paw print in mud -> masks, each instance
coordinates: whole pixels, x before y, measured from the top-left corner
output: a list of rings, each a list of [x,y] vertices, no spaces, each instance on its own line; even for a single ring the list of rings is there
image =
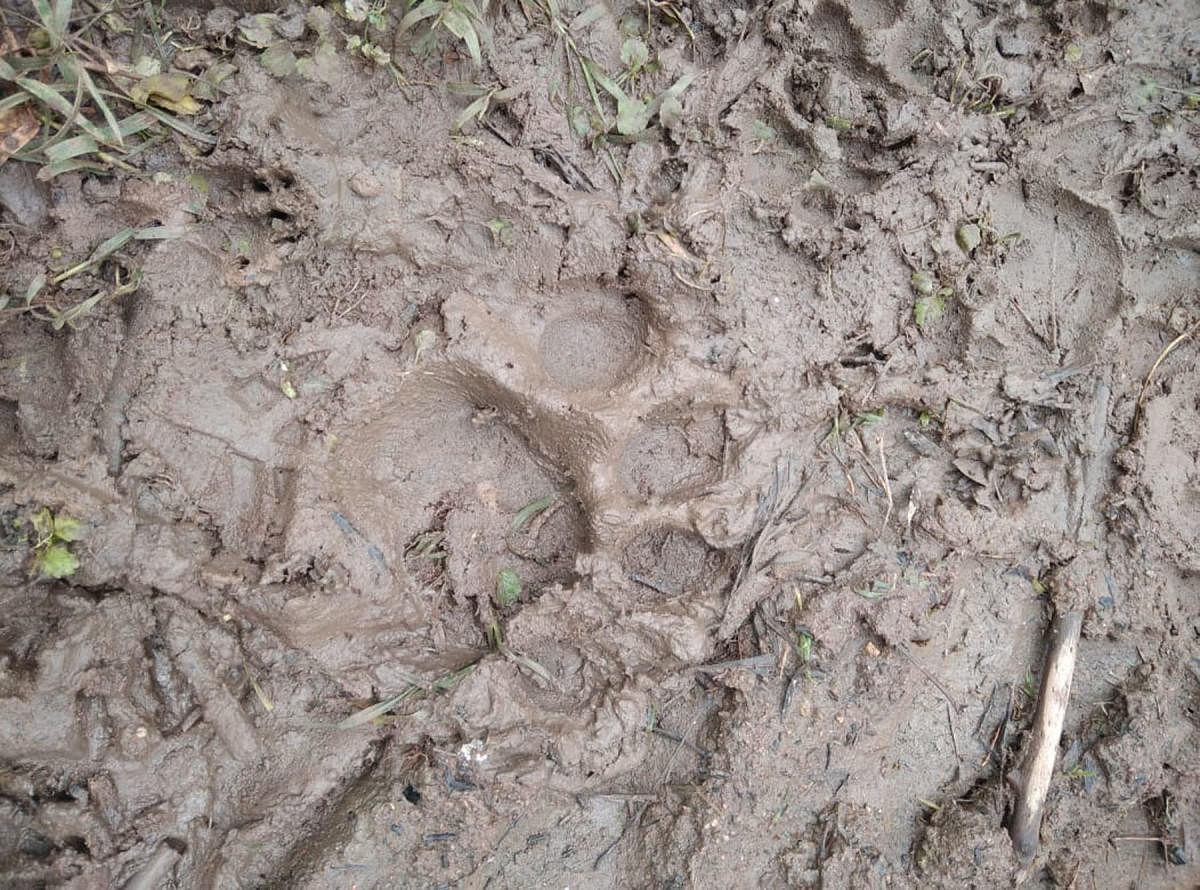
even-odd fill
[[[668,675],[709,656],[735,565],[728,517],[744,510],[728,493],[737,462],[724,416],[737,395],[729,379],[674,353],[669,332],[645,298],[583,283],[545,302],[455,294],[442,303],[445,338],[380,387],[365,387],[334,432],[334,454],[314,443],[299,487],[289,545],[336,581],[341,609],[363,616],[356,638],[371,655],[356,668],[360,683],[387,689],[436,663],[452,671],[468,660],[479,662],[454,691],[455,719],[466,734],[487,733],[496,771],[514,773],[538,761],[545,741],[553,736],[559,767],[578,776],[628,754],[611,741],[644,721],[645,709]],[[357,535],[346,537],[327,518],[332,510],[354,525]],[[297,629],[304,610],[297,606],[290,631],[311,638],[320,628]],[[497,577],[521,579],[497,596]],[[390,576],[377,577],[381,560]]]

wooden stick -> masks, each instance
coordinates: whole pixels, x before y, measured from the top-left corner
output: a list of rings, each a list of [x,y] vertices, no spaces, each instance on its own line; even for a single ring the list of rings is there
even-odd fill
[[[1032,735],[1022,773],[1018,796],[1010,826],[1010,835],[1019,858],[1024,862],[1032,860],[1037,848],[1043,810],[1055,764],[1073,677],[1083,616],[1078,610],[1058,615],[1052,629],[1052,638],[1048,648]]]

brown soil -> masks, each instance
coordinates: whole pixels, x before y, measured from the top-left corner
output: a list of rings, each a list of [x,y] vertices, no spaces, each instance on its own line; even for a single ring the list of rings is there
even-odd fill
[[[143,269],[141,288],[62,329],[10,311],[0,332],[0,573],[0,874],[6,887],[562,888],[1002,887],[1200,887],[1200,331],[1200,116],[1200,47],[1194,3],[809,0],[678,3],[617,3],[577,35],[583,49],[615,72],[623,17],[634,14],[659,65],[642,83],[652,93],[693,72],[679,125],[597,151],[573,135],[560,94],[587,103],[534,3],[490,3],[482,74],[448,42],[424,61],[396,44],[407,87],[344,51],[315,79],[274,79],[228,29],[242,12],[168,4],[166,23],[193,44],[229,48],[239,68],[225,97],[196,121],[222,137],[210,153],[183,142],[143,157],[144,173],[37,180],[16,160],[0,166],[2,286],[19,295],[56,250],[75,258],[124,225],[188,225],[185,237],[129,246],[122,261]],[[1022,871],[1004,829],[1054,603],[1085,610],[1084,636],[1037,859]],[[30,581],[29,517],[43,505],[88,523],[68,581]],[[457,139],[450,124],[466,103],[443,84],[470,79],[517,88],[518,96]],[[946,296],[916,325],[914,271]],[[497,604],[499,571],[521,577],[518,602]],[[405,692],[383,718],[353,715]],[[977,225],[979,244],[963,251],[955,233]]]

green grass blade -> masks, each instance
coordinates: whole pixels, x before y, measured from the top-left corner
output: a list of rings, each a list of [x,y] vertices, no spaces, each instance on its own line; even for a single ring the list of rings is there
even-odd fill
[[[31,305],[33,301],[45,286],[46,282],[46,274],[43,272],[37,275],[30,283],[27,289],[24,297],[26,306]]]
[[[211,145],[217,143],[217,138],[200,130],[181,120],[161,110],[147,106],[144,110],[153,116],[162,123],[194,141]]]
[[[590,61],[576,53],[577,60],[583,73],[585,82],[598,114],[606,129],[608,126],[607,116],[599,97],[590,67]]]
[[[536,515],[544,511],[552,505],[557,499],[557,495],[551,494],[540,499],[533,501],[521,509],[516,515],[511,526],[511,531],[516,531],[520,529],[531,519]]]
[[[84,87],[108,123],[112,137],[112,142],[120,149],[124,149],[124,143],[118,122],[112,110],[102,97],[93,80],[85,68],[80,65],[76,65],[76,71]]]
[[[106,295],[104,291],[99,292],[64,311],[56,315],[52,324],[53,329],[58,330],[67,325],[73,326],[74,321],[90,311]]]
[[[452,94],[471,98],[475,98],[488,93],[487,89],[474,83],[466,82],[450,82],[446,84],[447,91]]]
[[[397,33],[403,33],[419,22],[437,15],[442,12],[446,4],[441,0],[426,0],[422,4],[409,11],[401,20],[397,29]]]
[[[104,241],[95,250],[89,260],[90,264],[98,264],[124,246],[134,237],[135,230],[127,227]]]
[[[597,84],[619,102],[624,101],[628,101],[628,96],[618,85],[602,71],[598,67],[594,67],[590,61],[585,60],[584,65],[585,71],[588,71]]]
[[[98,264],[121,248],[133,238],[134,228],[127,227],[100,244],[89,258],[55,277],[52,283],[57,284]]]
[[[119,122],[117,130],[123,138],[125,138],[143,131],[155,125],[156,119],[150,114],[144,111],[140,111],[123,119]]]
[[[490,94],[484,94],[472,102],[462,111],[456,116],[452,124],[452,132],[457,133],[471,120],[481,116],[486,110],[490,100]]]
[[[464,677],[474,669],[476,662],[472,662],[457,670],[434,681],[432,685],[434,691],[443,692],[447,691],[452,688]]]
[[[30,97],[24,93],[14,93],[0,101],[0,113],[16,107],[29,101]]]
[[[99,145],[90,135],[83,134],[64,140],[45,149],[44,153],[47,160],[52,163],[78,157],[82,155],[93,153],[99,150]]]
[[[38,169],[37,178],[41,181],[47,181],[61,174],[81,170],[86,170],[99,174],[111,174],[111,170],[102,164],[86,159],[68,159],[53,162]]]
[[[334,728],[340,730],[352,729],[366,724],[382,716],[398,704],[421,690],[414,686],[397,695],[358,711],[336,724]]]
[[[64,39],[69,29],[73,4],[73,0],[56,0],[54,14],[57,26],[61,29],[60,34]]]
[[[78,113],[78,109],[55,89],[35,80],[21,77],[16,79],[16,84],[40,102],[63,116],[66,122],[64,128],[74,123],[99,142],[106,143],[110,141],[100,129]]]
[[[481,50],[478,36],[472,23],[466,14],[454,8],[450,8],[445,11],[441,19],[447,30],[466,43],[471,57],[477,66],[482,66]]]
[[[63,30],[59,27],[56,15],[48,0],[32,0],[32,4],[43,27],[51,38],[53,47],[57,48],[62,43]]]

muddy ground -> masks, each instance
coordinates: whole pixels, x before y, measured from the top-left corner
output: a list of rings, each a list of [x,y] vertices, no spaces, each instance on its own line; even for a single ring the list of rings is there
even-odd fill
[[[46,184],[16,160],[0,166],[2,285],[15,295],[62,257],[83,257],[121,226],[176,226],[181,237],[135,243],[53,300],[77,302],[119,265],[142,270],[141,286],[61,329],[10,308],[0,329],[0,472],[4,529],[0,618],[0,873],[7,888],[427,888],[1140,887],[1200,887],[1200,466],[1198,105],[1200,21],[1192,1],[1009,3],[927,0],[632,3],[565,5],[558,19],[581,51],[615,74],[625,38],[638,34],[651,53],[636,89],[655,96],[690,73],[680,115],[662,115],[639,138],[595,141],[598,115],[542,5],[505,1],[485,11],[481,70],[451,36],[420,57],[406,36],[389,47],[406,85],[339,45],[315,70],[276,78],[235,28],[247,9],[167,4],[165,55],[186,45],[238,66],[195,123],[220,138],[215,148],[170,138],[117,176],[65,174]],[[1079,664],[1037,858],[1022,870],[1004,828],[1054,604],[1086,609]],[[43,506],[87,523],[69,579],[31,579],[32,515]],[[460,80],[514,91],[452,136],[467,99],[445,88]],[[283,13],[298,55],[316,43],[299,7],[254,6]]]

